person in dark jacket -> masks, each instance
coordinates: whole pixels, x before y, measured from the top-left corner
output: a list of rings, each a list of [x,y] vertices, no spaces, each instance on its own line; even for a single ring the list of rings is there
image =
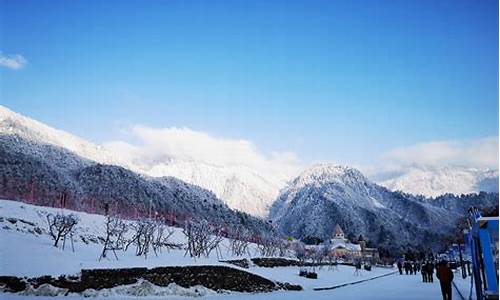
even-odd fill
[[[436,269],[436,276],[439,280],[442,294],[443,300],[452,300],[452,287],[451,287],[454,276],[452,271],[447,262],[448,261],[441,261],[438,265]]]
[[[434,265],[435,264],[431,261],[429,261],[426,265],[426,271],[428,279],[428,282],[433,282]]]
[[[423,282],[428,282],[428,278],[426,268],[426,263],[424,262],[422,263],[421,272]]]
[[[403,273],[402,269],[403,267],[402,263],[400,262],[402,261],[398,261],[397,263],[397,267],[399,271],[399,274],[402,275]]]
[[[417,273],[418,268],[417,267],[417,262],[414,262],[413,265],[413,274],[416,275]]]

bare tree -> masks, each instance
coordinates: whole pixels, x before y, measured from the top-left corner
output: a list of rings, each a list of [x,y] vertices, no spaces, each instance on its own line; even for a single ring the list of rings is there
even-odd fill
[[[58,247],[60,241],[63,241],[63,250],[64,250],[66,239],[69,236],[71,240],[72,248],[74,252],[73,233],[76,225],[79,221],[78,217],[74,214],[64,215],[61,213],[56,214],[48,214],[46,217],[48,225],[48,231],[50,235],[54,241],[54,247]]]
[[[155,224],[155,228],[153,236],[153,239],[151,243],[152,248],[156,256],[161,252],[162,248],[166,248],[167,250],[174,249],[179,249],[183,246],[180,244],[173,243],[169,241],[171,236],[173,235],[174,231],[166,226],[164,222],[157,221]]]
[[[266,257],[270,257],[274,256],[279,252],[277,240],[271,237],[262,237],[257,243],[257,249],[260,255]]]
[[[288,256],[289,250],[289,244],[286,240],[280,239],[279,238],[274,240],[276,241],[274,242],[276,246],[278,256],[283,257]]]
[[[126,251],[130,245],[134,244],[136,247],[136,256],[142,256],[143,254],[146,259],[150,249],[150,247],[154,238],[155,225],[153,221],[147,220],[139,220],[131,225],[131,230],[133,231],[133,235],[131,239],[130,239],[125,247]]]
[[[231,253],[235,256],[242,256],[245,254],[249,254],[249,239],[250,235],[247,229],[245,228],[237,228],[232,234],[232,236],[230,242],[230,247]]]
[[[99,260],[107,257],[107,252],[111,250],[118,261],[118,257],[115,250],[124,250],[126,243],[126,238],[125,236],[128,230],[128,226],[122,219],[107,215],[105,224],[106,228],[106,234],[103,245],[103,249],[100,256]]]
[[[222,255],[219,245],[223,239],[221,235],[220,228],[214,226],[210,226],[207,221],[201,220],[203,221],[186,221],[183,229],[183,233],[187,240],[185,256],[189,254],[192,257],[201,257],[202,254],[206,257],[209,257],[212,251],[216,250],[217,255],[220,259]]]
[[[311,255],[311,257],[312,261],[315,266],[319,266],[319,269],[321,269],[323,264],[326,259],[328,259],[329,253],[329,246],[325,244],[323,244],[316,247]]]
[[[292,250],[299,261],[299,262],[302,266],[305,262],[307,255],[306,251],[305,246],[302,242],[298,241],[297,241],[292,244]]]

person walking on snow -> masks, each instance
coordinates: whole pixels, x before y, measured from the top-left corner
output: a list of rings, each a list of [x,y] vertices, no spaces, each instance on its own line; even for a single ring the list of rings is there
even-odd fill
[[[400,262],[402,261],[398,261],[397,263],[397,267],[399,271],[399,274],[402,275],[403,273],[402,269],[403,267],[402,263]]]
[[[434,265],[435,264],[431,261],[429,261],[426,266],[426,270],[428,279],[428,282],[433,282]]]
[[[426,269],[426,264],[424,261],[422,264],[421,273],[423,282],[428,282],[428,277]]]
[[[436,269],[436,276],[439,280],[442,294],[443,300],[452,300],[452,287],[451,287],[454,276],[452,271],[447,262],[447,261],[442,260],[438,265]]]

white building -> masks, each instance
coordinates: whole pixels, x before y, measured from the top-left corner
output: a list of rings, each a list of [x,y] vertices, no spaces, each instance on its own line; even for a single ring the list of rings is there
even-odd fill
[[[341,227],[337,224],[334,229],[333,235],[330,241],[331,246],[330,255],[337,257],[346,257],[348,256],[353,257],[357,257],[361,256],[361,246],[358,244],[351,243],[345,236],[343,231]]]

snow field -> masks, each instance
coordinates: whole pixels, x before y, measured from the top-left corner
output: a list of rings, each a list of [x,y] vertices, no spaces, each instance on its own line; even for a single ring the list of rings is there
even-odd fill
[[[63,274],[68,275],[80,273],[80,269],[143,267],[198,265],[226,265],[218,260],[240,259],[245,257],[234,257],[229,249],[229,239],[223,239],[220,246],[222,256],[218,257],[214,250],[209,257],[192,258],[185,254],[185,249],[171,250],[164,249],[157,256],[151,251],[146,259],[142,256],[135,256],[135,247],[131,246],[127,251],[117,251],[118,260],[109,252],[107,258],[98,261],[102,250],[102,244],[90,242],[86,244],[79,238],[82,236],[95,239],[99,236],[104,236],[105,222],[105,216],[54,208],[35,206],[19,202],[7,200],[0,200],[0,221],[0,244],[4,246],[0,247],[0,275],[25,276],[31,277],[45,275],[59,276]],[[53,241],[46,232],[47,228],[46,214],[53,213],[76,214],[79,219],[74,237],[75,252],[71,252],[71,245],[67,241],[65,250],[53,247]],[[175,243],[185,244],[185,238],[181,228],[169,227],[174,232],[169,241]],[[253,257],[257,252],[256,244],[249,244],[249,252]],[[18,221],[14,224],[8,221],[9,217],[35,224],[34,226]],[[44,233],[38,234],[32,231],[35,227],[39,227]]]

